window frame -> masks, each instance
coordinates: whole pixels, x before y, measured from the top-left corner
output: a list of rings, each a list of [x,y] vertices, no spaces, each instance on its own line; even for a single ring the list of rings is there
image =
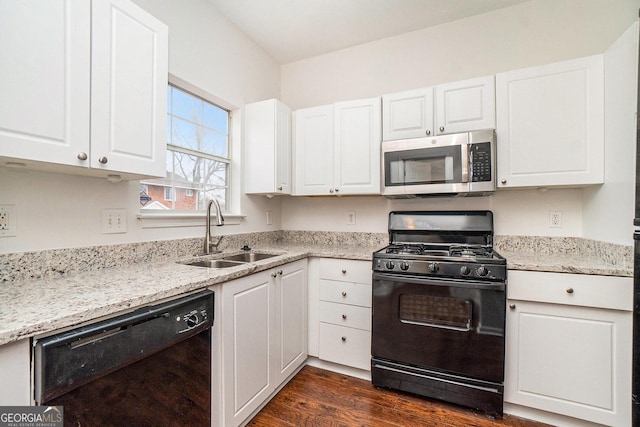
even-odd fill
[[[241,148],[239,131],[241,122],[238,108],[232,104],[170,73],[167,85],[172,85],[185,92],[189,93],[228,111],[229,116],[228,129],[228,160],[226,202],[226,207],[223,212],[225,217],[225,225],[236,225],[241,223],[246,216],[241,211],[241,191],[240,187],[241,167],[241,160],[239,155]],[[140,207],[137,217],[141,222],[142,228],[163,228],[191,226],[202,226],[206,211],[202,210],[185,211],[175,210],[145,210]],[[166,141],[167,149],[175,147]],[[189,150],[178,146],[178,151]]]

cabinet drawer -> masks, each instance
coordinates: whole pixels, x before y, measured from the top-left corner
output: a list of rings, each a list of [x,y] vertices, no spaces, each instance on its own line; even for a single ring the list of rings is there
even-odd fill
[[[366,307],[371,307],[371,284],[366,284],[342,282],[329,280],[320,280],[319,287],[320,287],[319,292],[320,300],[338,303],[354,305]]]
[[[367,261],[332,259],[320,259],[320,278],[324,279],[347,282],[367,283],[371,283],[372,275],[371,262]]]
[[[371,327],[371,309],[367,307],[364,307],[321,301],[319,311],[319,318],[321,322],[330,323],[335,325],[356,328],[370,331]]]
[[[631,311],[633,306],[633,279],[628,277],[601,276],[559,273],[521,271],[509,270],[508,275],[508,282],[507,291],[509,299],[517,300],[543,302],[559,304],[612,309]]]
[[[371,337],[370,332],[357,329],[334,325],[326,323],[320,323],[319,340],[319,358],[328,361],[366,370],[370,370],[370,359]]]

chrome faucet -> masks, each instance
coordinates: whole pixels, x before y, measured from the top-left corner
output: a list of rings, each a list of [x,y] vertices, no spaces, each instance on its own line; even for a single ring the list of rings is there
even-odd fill
[[[222,214],[219,202],[215,199],[211,199],[208,203],[207,207],[206,216],[206,226],[204,242],[204,253],[207,254],[219,252],[217,248],[221,241],[223,236],[218,239],[217,243],[214,244],[210,241],[212,240],[211,231],[210,226],[211,228],[211,209],[212,205],[215,205],[216,213],[216,226],[220,226],[224,225],[224,218]],[[215,251],[210,250],[214,246]]]

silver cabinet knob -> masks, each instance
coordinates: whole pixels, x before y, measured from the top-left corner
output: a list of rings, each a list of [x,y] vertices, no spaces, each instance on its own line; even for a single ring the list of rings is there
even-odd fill
[[[509,307],[512,311],[513,310],[516,308],[516,305],[512,303],[510,305],[509,303]]]
[[[282,276],[283,275],[283,271],[282,270],[278,270],[277,273],[278,275]]]
[[[339,188],[337,186],[335,189],[336,194],[337,193],[339,192]]]
[[[442,126],[439,128],[440,132],[442,132],[446,129]]]
[[[107,157],[103,156],[98,159],[99,163],[104,164],[106,164],[108,161]]]
[[[346,291],[342,291],[341,295],[344,297],[348,296],[347,295],[347,292]]]
[[[281,187],[280,185],[278,188],[278,191],[282,191],[283,189],[282,185]]]
[[[574,292],[574,289],[570,287],[566,289],[566,293],[571,294],[575,293]]]
[[[346,274],[347,270],[345,269],[343,269],[341,270],[342,274]]]
[[[271,276],[272,278],[276,278],[277,275],[276,272],[272,272],[274,273],[271,273]]]
[[[334,189],[332,188],[328,190],[330,191],[329,192],[332,194],[334,193]]]
[[[341,339],[343,342],[346,342],[347,339],[346,336],[342,336]]]
[[[427,136],[431,135],[431,130],[427,129],[425,133],[426,133]]]
[[[346,314],[342,314],[342,316],[341,316],[343,320],[346,320],[347,319],[347,315]]]
[[[506,179],[502,179],[501,182],[502,184],[506,184],[507,182],[507,180]]]
[[[86,153],[84,152],[80,152],[77,156],[78,159],[82,161],[88,160],[87,159],[88,157]]]

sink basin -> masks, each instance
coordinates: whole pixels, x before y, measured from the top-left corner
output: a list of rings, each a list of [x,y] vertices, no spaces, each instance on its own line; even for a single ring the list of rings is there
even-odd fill
[[[202,260],[190,262],[184,265],[203,267],[212,268],[227,268],[234,267],[244,264],[241,262],[237,262],[220,259],[215,259],[213,260]]]
[[[272,254],[258,253],[253,253],[249,252],[247,253],[242,253],[228,256],[221,258],[224,260],[240,262],[253,262],[270,258],[274,257],[279,255]]]

